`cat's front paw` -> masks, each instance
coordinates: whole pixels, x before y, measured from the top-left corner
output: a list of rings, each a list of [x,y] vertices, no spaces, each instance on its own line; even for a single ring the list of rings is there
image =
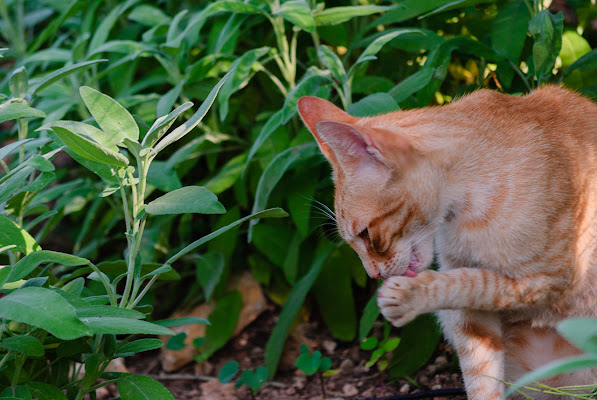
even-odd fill
[[[400,276],[394,276],[385,280],[379,289],[377,302],[383,316],[395,326],[399,327],[404,325],[411,321],[418,315],[424,312],[421,306],[424,301],[418,293],[420,284],[416,278]]]

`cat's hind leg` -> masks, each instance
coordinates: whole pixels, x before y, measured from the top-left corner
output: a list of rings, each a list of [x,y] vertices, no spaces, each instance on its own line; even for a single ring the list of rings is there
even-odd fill
[[[469,400],[502,400],[504,396],[504,346],[501,322],[499,315],[491,312],[466,310],[442,310],[437,313],[446,338],[455,347],[459,357],[466,390]]]

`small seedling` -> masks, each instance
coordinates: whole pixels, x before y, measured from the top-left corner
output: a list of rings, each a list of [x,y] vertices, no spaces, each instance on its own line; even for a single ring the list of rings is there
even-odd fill
[[[267,380],[267,369],[263,366],[258,366],[255,371],[251,370],[244,370],[240,378],[236,383],[235,386],[238,387],[242,386],[243,384],[249,388],[249,392],[253,400],[255,399],[255,395],[259,390],[263,386]]]
[[[300,349],[301,353],[294,364],[297,367],[303,372],[308,375],[312,375],[318,372],[323,396],[327,397],[323,381],[323,377],[333,376],[338,374],[338,371],[330,368],[332,364],[330,358],[326,357],[320,357],[322,356],[320,351],[315,351],[311,355],[308,348],[305,344],[301,344]]]
[[[377,363],[377,367],[381,373],[387,368],[388,364],[387,358],[382,358],[385,354],[393,352],[400,342],[400,338],[389,338],[390,329],[390,325],[386,322],[384,329],[384,339],[380,341],[375,337],[366,338],[361,344],[361,350],[373,351],[369,361],[364,365],[367,367],[371,367]]]
[[[224,384],[229,382],[236,376],[239,371],[239,365],[237,361],[230,361],[223,365],[218,375],[218,379],[220,383]]]

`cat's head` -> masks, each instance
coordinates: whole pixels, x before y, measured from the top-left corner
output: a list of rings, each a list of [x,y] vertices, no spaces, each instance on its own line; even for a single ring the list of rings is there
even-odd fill
[[[359,118],[351,116],[327,101],[316,97],[302,97],[298,103],[298,110],[303,120],[315,138],[322,152],[332,165],[335,185],[335,212],[340,235],[350,244],[359,255],[369,276],[376,279],[399,275],[413,276],[430,265],[433,259],[433,232],[442,213],[439,196],[440,176],[426,155],[423,146],[404,133],[392,119],[398,118],[397,113],[377,117]]]

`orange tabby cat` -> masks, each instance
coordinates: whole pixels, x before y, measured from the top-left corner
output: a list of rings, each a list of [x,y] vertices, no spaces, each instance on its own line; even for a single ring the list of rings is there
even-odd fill
[[[550,85],[519,98],[487,90],[479,90],[446,106],[396,112],[368,118],[352,117],[329,102],[315,97],[303,97],[298,102],[299,113],[332,166],[336,189],[335,204],[339,233],[358,253],[370,278],[386,279],[377,295],[381,313],[396,326],[402,326],[421,313],[437,312],[446,337],[457,349],[469,399],[480,400],[503,399],[505,381],[515,381],[522,375],[553,360],[580,353],[553,328],[565,317],[597,317],[597,159],[597,105],[574,93]],[[586,370],[546,380],[552,386],[596,383],[595,373]],[[426,270],[433,260],[434,244],[440,266],[439,271]],[[550,398],[533,393],[534,398]]]

